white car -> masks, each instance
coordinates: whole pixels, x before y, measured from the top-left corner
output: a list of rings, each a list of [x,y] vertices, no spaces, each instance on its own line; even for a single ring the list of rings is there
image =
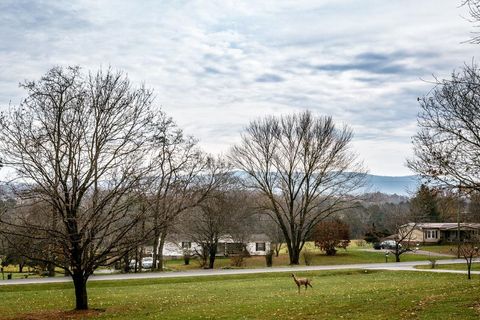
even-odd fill
[[[151,257],[144,257],[141,262],[142,268],[147,269],[151,269],[153,266],[153,258]]]

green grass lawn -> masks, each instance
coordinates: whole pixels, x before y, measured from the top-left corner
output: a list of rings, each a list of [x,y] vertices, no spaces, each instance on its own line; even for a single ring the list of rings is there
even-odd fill
[[[465,263],[453,264],[437,264],[434,269],[451,270],[462,270],[467,271],[467,266],[466,261]],[[472,265],[472,271],[480,271],[480,262],[473,262]],[[432,268],[428,265],[418,265],[420,266],[416,266],[416,268],[421,269],[428,269]]]
[[[0,286],[0,319],[58,319],[70,317],[79,319],[87,316],[100,319],[441,319],[477,319],[480,315],[480,278],[476,276],[468,282],[463,275],[411,272],[359,271],[337,271],[300,273],[296,276],[307,276],[313,279],[313,288],[299,294],[289,273],[226,276],[94,282],[89,283],[89,300],[91,308],[101,310],[90,314],[78,314],[65,312],[73,308],[73,290],[71,284],[56,284]]]
[[[363,249],[353,246],[346,250],[340,248],[335,256],[327,256],[319,250],[309,246],[308,251],[313,255],[311,265],[331,265],[346,264],[369,263],[381,263],[385,262],[385,253],[383,250],[375,251],[364,251]],[[168,270],[179,271],[190,270],[199,268],[199,264],[192,258],[189,265],[184,265],[183,259],[171,259],[166,261],[166,266]],[[244,268],[258,268],[266,266],[265,257],[261,256],[253,256],[245,259]],[[427,255],[419,255],[411,253],[405,253],[401,255],[401,261],[415,261],[426,260],[430,257]],[[285,266],[289,264],[288,253],[281,253],[279,257],[273,257],[273,266]],[[230,258],[218,257],[215,262],[215,268],[227,268],[231,267],[231,262]],[[395,258],[393,254],[389,254],[388,262],[394,262]],[[305,266],[305,261],[302,254],[300,263]],[[437,259],[448,259],[448,257],[437,257]]]
[[[446,244],[444,245],[428,245],[420,246],[420,249],[425,251],[429,251],[435,253],[447,254],[452,255],[456,255],[457,253],[457,245],[453,244]]]
[[[5,279],[7,279],[8,274],[12,274],[12,278],[14,279],[33,278],[39,278],[43,276],[39,274],[40,273],[34,271],[33,269],[26,267],[23,268],[22,272],[19,272],[19,269],[17,265],[9,265],[5,267],[4,268],[3,276],[0,272],[0,280]],[[60,277],[64,276],[64,272],[60,268],[56,268],[55,276],[59,276]]]

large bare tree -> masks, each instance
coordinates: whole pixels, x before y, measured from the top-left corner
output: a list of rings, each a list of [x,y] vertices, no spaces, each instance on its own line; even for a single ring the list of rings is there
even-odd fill
[[[27,98],[19,105],[0,117],[0,148],[4,166],[15,169],[17,181],[22,184],[16,195],[24,213],[19,215],[4,215],[0,217],[3,234],[8,241],[10,235],[30,239],[32,243],[39,243],[51,253],[38,255],[31,251],[25,252],[30,258],[52,264],[65,270],[73,278],[76,300],[76,309],[88,309],[86,284],[89,277],[99,266],[113,262],[135,244],[127,235],[144,218],[140,211],[136,211],[140,183],[148,170],[145,156],[149,148],[152,116],[151,107],[151,92],[142,87],[134,89],[124,74],[110,70],[84,74],[76,67],[63,68],[55,67],[49,71],[38,81],[27,81],[22,86],[27,92]],[[42,203],[44,211],[25,210],[25,206]]]
[[[153,231],[153,241],[154,251],[153,255],[154,269],[163,269],[163,249],[166,237],[174,226],[179,215],[188,210],[197,206],[207,199],[210,193],[218,187],[222,182],[219,178],[225,169],[222,161],[218,161],[201,151],[197,146],[197,142],[194,138],[186,136],[171,119],[164,115],[157,118],[152,147],[152,167],[149,174],[147,195]]]
[[[231,156],[234,166],[243,171],[247,185],[261,193],[265,197],[260,205],[261,209],[277,221],[284,235],[291,264],[298,264],[301,250],[318,222],[334,213],[344,209],[353,203],[350,196],[362,185],[365,174],[363,167],[357,160],[356,156],[350,149],[350,144],[353,134],[349,127],[337,128],[331,117],[315,116],[308,111],[296,114],[276,117],[272,116],[251,122],[242,135],[242,141],[232,149]]]
[[[429,94],[419,99],[421,110],[418,116],[418,124],[419,130],[413,138],[414,153],[415,158],[408,161],[408,167],[424,177],[432,179],[437,186],[448,187],[454,189],[459,188],[464,192],[480,191],[480,167],[478,159],[480,152],[480,71],[476,65],[466,65],[459,71],[453,73],[451,79],[438,81]]]

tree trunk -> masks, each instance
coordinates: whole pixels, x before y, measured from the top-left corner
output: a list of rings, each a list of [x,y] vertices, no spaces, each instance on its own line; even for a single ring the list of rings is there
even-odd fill
[[[279,253],[281,249],[281,242],[280,244],[276,243],[274,244],[275,256],[278,257],[279,255]]]
[[[290,265],[297,265],[299,264],[300,254],[300,249],[297,245],[296,247],[289,246],[289,250],[288,251],[289,253]]]
[[[469,261],[471,262],[467,262],[468,278],[470,281],[471,279],[471,263],[473,262]]]
[[[162,232],[158,246],[158,254],[157,252],[158,265],[157,267],[159,271],[163,271],[164,270],[163,265],[164,267],[164,263],[163,250],[166,239],[166,232]],[[154,263],[156,262],[154,258]]]
[[[213,269],[214,267],[215,257],[216,259],[217,246],[218,245],[214,244],[210,247],[209,254],[209,269]]]
[[[138,252],[139,250],[137,246],[135,249],[135,260],[134,269],[134,273],[137,273],[138,271],[139,261],[139,257]]]
[[[23,263],[19,263],[19,273],[22,273],[23,271],[24,264]]]
[[[402,253],[400,247],[400,242],[397,242],[396,240],[395,245],[395,256],[396,262],[400,262],[400,256]]]
[[[125,254],[123,258],[124,266],[124,271],[125,273],[129,273],[131,268],[130,267],[130,261],[129,252],[125,253]]]
[[[158,257],[158,253],[157,249],[159,245],[160,239],[160,231],[158,230],[154,230],[153,252],[152,258],[153,256],[153,261],[152,270],[157,270],[158,266],[157,263]],[[155,229],[157,229],[156,227]]]
[[[52,263],[50,263],[47,265],[48,277],[54,277],[55,275],[55,265]]]
[[[87,286],[86,288],[87,279],[81,273],[73,275],[73,279],[75,290],[76,307],[74,308],[77,310],[87,310],[88,308]]]

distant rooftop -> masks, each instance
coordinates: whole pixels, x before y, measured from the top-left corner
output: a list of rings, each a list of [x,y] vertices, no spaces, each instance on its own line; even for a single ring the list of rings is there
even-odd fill
[[[443,230],[454,229],[458,228],[458,223],[417,223],[416,226],[420,229],[441,229]],[[460,223],[460,228],[480,229],[480,223]],[[412,226],[416,224],[414,223],[409,223],[405,225],[409,225]]]

